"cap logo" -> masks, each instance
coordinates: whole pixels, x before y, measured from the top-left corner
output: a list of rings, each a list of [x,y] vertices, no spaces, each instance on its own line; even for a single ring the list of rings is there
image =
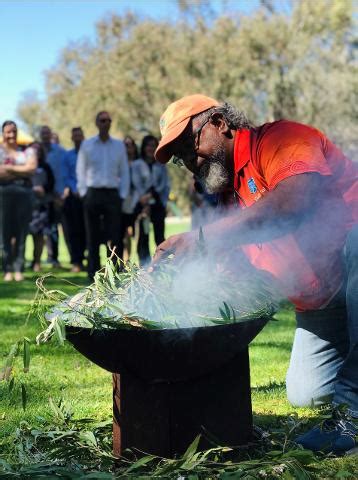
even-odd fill
[[[162,136],[163,136],[166,125],[166,122],[164,118],[162,117],[160,120],[159,125]]]

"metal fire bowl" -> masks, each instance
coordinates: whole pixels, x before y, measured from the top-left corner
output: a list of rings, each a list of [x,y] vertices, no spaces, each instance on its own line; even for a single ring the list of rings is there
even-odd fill
[[[252,341],[270,318],[260,318],[239,323],[207,327],[175,329],[150,330],[146,329],[119,329],[97,330],[83,329],[76,327],[66,327],[67,338],[79,352],[99,366],[113,373],[128,373],[148,382],[171,382],[187,380],[205,375],[221,367],[231,360]]]

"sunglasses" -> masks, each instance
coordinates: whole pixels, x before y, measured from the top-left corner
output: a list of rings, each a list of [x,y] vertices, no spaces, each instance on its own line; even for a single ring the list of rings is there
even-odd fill
[[[109,118],[101,118],[103,119],[99,119],[99,123],[110,123],[113,121]]]
[[[196,151],[198,150],[200,142],[200,138],[202,130],[206,124],[211,120],[211,115],[202,125],[186,137],[183,143],[174,156],[173,154],[172,161],[173,163],[180,167],[190,163],[196,158]],[[194,151],[190,151],[194,145]]]

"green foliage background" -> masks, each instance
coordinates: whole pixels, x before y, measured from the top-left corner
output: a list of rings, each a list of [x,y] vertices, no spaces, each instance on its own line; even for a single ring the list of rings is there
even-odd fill
[[[184,95],[200,92],[236,104],[256,124],[281,118],[287,118],[311,124],[322,130],[350,156],[355,157],[354,143],[358,132],[358,79],[357,56],[358,38],[356,26],[358,4],[352,0],[319,0],[281,1],[261,0],[257,9],[250,14],[244,14],[227,9],[223,1],[219,10],[214,10],[210,1],[189,2],[180,0],[176,10],[173,2],[173,19],[167,20],[139,17],[129,12],[123,15],[108,15],[97,23],[95,40],[92,44],[85,40],[70,44],[62,50],[57,63],[46,72],[46,98],[41,102],[34,93],[27,93],[18,106],[18,114],[29,130],[36,134],[39,124],[48,123],[58,132],[63,143],[68,145],[70,128],[77,125],[83,126],[87,137],[95,133],[94,116],[98,110],[108,109],[113,117],[113,134],[132,134],[138,142],[147,131],[159,136],[158,122],[161,114],[169,103]],[[170,166],[174,194],[182,207],[187,205],[187,172]]]

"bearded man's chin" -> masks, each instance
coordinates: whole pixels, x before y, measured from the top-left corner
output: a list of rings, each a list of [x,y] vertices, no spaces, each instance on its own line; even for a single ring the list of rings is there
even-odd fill
[[[205,191],[209,194],[217,194],[221,193],[226,189],[223,187],[221,187],[217,185],[215,186],[213,186],[205,182],[204,184],[205,186]]]
[[[204,177],[202,178],[206,192],[212,194],[221,193],[226,190],[229,184],[229,177],[228,173],[223,165],[217,162],[211,164],[209,169],[205,173]]]

